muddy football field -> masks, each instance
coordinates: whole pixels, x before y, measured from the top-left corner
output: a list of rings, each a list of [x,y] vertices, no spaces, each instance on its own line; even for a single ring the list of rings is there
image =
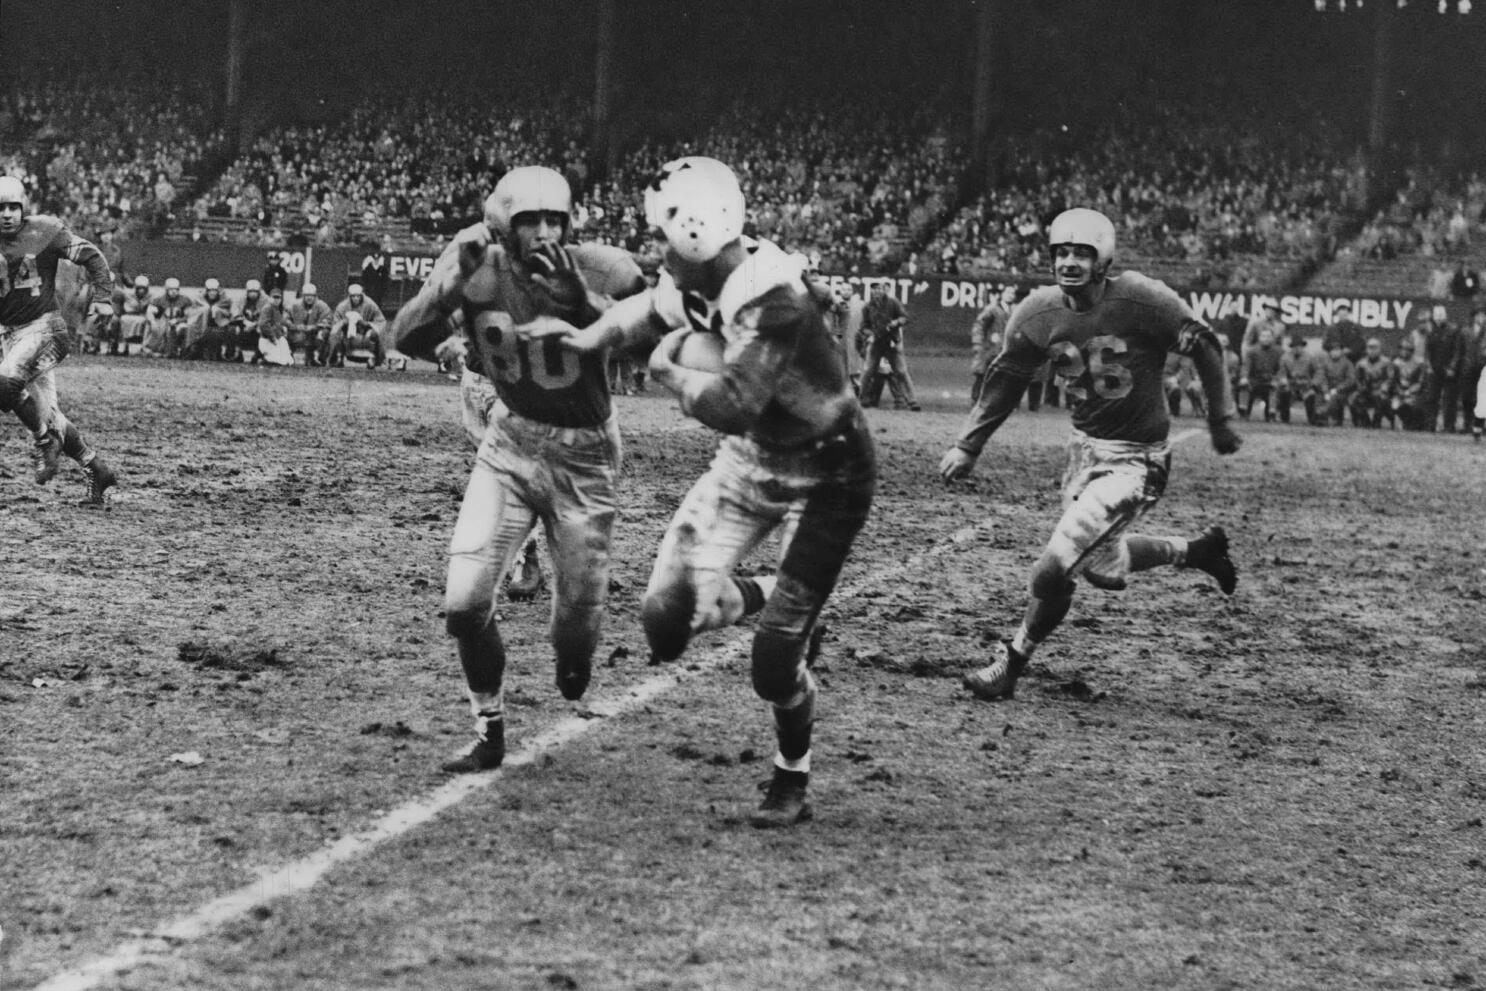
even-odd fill
[[[1143,531],[1192,535],[1213,521],[1228,528],[1242,576],[1231,600],[1201,573],[1166,570],[1138,575],[1123,594],[1081,588],[1068,622],[1040,652],[1014,701],[974,702],[958,682],[1020,618],[1026,575],[1057,515],[1065,413],[1018,414],[995,438],[970,482],[945,487],[934,472],[962,417],[954,397],[919,413],[873,412],[882,473],[875,510],[827,612],[812,789],[817,819],[790,831],[758,832],[745,823],[773,754],[769,715],[749,687],[746,628],[705,635],[676,667],[649,667],[636,609],[655,547],[677,502],[706,465],[716,438],[655,395],[618,400],[627,456],[609,618],[588,697],[565,703],[554,689],[545,597],[499,607],[511,662],[507,768],[451,782],[436,766],[468,742],[460,669],[440,619],[445,549],[469,461],[454,383],[427,372],[370,375],[89,359],[60,370],[63,405],[119,470],[123,484],[106,510],[79,506],[82,473],[71,464],[45,489],[30,481],[29,440],[12,423],[0,438],[0,989],[840,989],[1465,988],[1486,986],[1486,452],[1463,437],[1248,425],[1241,454],[1220,460],[1199,433],[1177,444],[1172,483]],[[768,544],[745,568],[767,573],[777,547]]]

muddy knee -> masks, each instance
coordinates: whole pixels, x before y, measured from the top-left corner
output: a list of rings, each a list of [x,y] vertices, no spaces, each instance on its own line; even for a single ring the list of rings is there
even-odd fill
[[[1039,599],[1056,599],[1073,595],[1075,583],[1057,560],[1049,556],[1043,556],[1034,566],[1030,576],[1029,589],[1032,596]]]
[[[490,603],[473,603],[465,606],[451,606],[446,609],[446,631],[452,637],[463,640],[471,638],[481,633],[493,621],[493,613]]]
[[[760,628],[753,641],[751,671],[754,690],[760,698],[774,705],[787,708],[797,704],[809,687],[804,660],[805,638]]]

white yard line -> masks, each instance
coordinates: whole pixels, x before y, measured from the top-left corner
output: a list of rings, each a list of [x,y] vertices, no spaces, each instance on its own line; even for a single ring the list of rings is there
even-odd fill
[[[687,667],[674,666],[638,684],[619,697],[595,701],[584,715],[569,717],[525,742],[522,747],[507,756],[501,768],[488,773],[460,776],[382,815],[366,828],[287,865],[259,868],[256,879],[203,905],[156,927],[150,936],[124,942],[103,955],[55,975],[35,987],[34,991],[85,991],[126,970],[170,958],[181,946],[204,936],[255,907],[309,890],[331,869],[404,834],[499,781],[506,769],[530,765],[546,754],[576,740],[605,721],[638,710],[686,680],[710,672],[746,647],[752,631],[740,630]],[[943,541],[897,565],[882,569],[840,588],[836,594],[850,596],[856,588],[877,585],[899,573],[915,570],[928,560],[967,541],[992,524],[987,522],[962,528]]]
[[[710,672],[743,648],[752,634],[741,629],[688,668],[675,666],[638,684],[621,697],[593,702],[585,716],[571,716],[532,738],[505,759],[502,768],[489,773],[461,776],[382,815],[365,829],[284,866],[259,868],[256,879],[156,928],[151,936],[122,943],[100,957],[59,973],[35,987],[33,991],[86,991],[119,973],[172,956],[181,946],[208,934],[259,905],[307,891],[331,869],[404,834],[500,780],[505,769],[529,765],[547,753],[574,741],[607,720],[634,712],[690,678]],[[991,518],[979,524],[963,527],[942,541],[896,565],[876,571],[838,589],[836,596],[850,596],[857,588],[877,585],[899,573],[912,571],[933,558],[975,538],[976,534],[991,527]],[[1205,432],[1193,427],[1170,438],[1173,446]]]

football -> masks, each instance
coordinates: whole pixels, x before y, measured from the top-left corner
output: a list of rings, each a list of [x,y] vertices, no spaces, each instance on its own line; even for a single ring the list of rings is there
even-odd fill
[[[717,373],[723,368],[725,341],[720,334],[710,332],[692,331],[684,339],[675,359],[675,363],[685,368]]]

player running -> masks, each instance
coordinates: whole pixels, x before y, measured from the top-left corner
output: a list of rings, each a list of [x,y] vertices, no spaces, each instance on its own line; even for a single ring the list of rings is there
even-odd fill
[[[709,469],[685,496],[661,544],[642,606],[644,629],[655,661],[678,659],[695,633],[735,623],[745,614],[762,609],[752,647],[752,679],[756,693],[772,705],[778,746],[772,778],[752,822],[759,827],[786,826],[811,818],[808,789],[817,685],[808,669],[807,649],[823,605],[835,586],[849,549],[868,516],[875,486],[876,466],[872,439],[824,318],[826,306],[803,281],[800,265],[771,242],[742,238],[745,202],[732,169],[711,158],[691,157],[671,162],[645,192],[646,221],[662,241],[665,269],[655,289],[615,305],[597,324],[579,333],[548,320],[527,330],[535,335],[557,333],[574,348],[593,350],[658,340],[650,361],[652,377],[679,394],[683,412],[726,434]],[[730,573],[741,558],[781,527],[781,560],[774,579],[736,579]],[[721,334],[724,361],[713,371],[681,366],[676,360],[689,334]]]
[[[476,739],[465,754],[443,766],[450,773],[482,771],[500,765],[505,755],[502,685],[507,656],[493,610],[496,590],[538,520],[544,524],[553,561],[554,591],[551,624],[558,688],[566,699],[580,699],[588,685],[608,592],[609,546],[616,513],[615,482],[621,461],[620,438],[609,397],[604,356],[574,355],[554,341],[538,345],[516,337],[511,328],[543,314],[559,315],[581,326],[590,323],[612,299],[638,292],[644,285],[640,269],[623,249],[591,244],[563,246],[571,228],[571,196],[566,180],[552,169],[525,166],[506,173],[486,202],[484,221],[459,232],[416,297],[399,311],[391,327],[396,350],[425,357],[444,332],[445,318],[461,309],[471,348],[500,397],[479,448],[452,537],[445,600],[447,630],[456,640],[475,718]]]
[[[448,322],[452,334],[436,347],[435,356],[441,366],[457,361],[460,368],[461,422],[471,442],[478,451],[499,402],[495,384],[481,372],[478,358],[472,356],[469,336],[465,332],[462,312],[454,311]],[[541,568],[536,535],[532,533],[515,560],[506,590],[507,597],[514,601],[530,601],[546,586]]]
[[[102,506],[108,489],[117,483],[115,474],[59,409],[54,370],[70,353],[70,334],[58,308],[56,284],[59,263],[64,260],[85,268],[90,291],[88,320],[111,320],[112,276],[107,261],[96,246],[71,232],[57,217],[29,213],[28,196],[19,178],[0,175],[0,347],[0,411],[11,412],[32,432],[35,442],[33,453],[36,483],[45,484],[57,474],[61,454],[65,453],[82,466],[88,488],[86,502]]]
[[[1029,605],[1015,637],[997,646],[994,662],[964,678],[964,686],[982,700],[1010,698],[1036,647],[1056,629],[1070,609],[1077,576],[1104,590],[1123,590],[1128,573],[1166,565],[1199,569],[1215,577],[1225,595],[1235,591],[1237,576],[1222,527],[1211,526],[1197,539],[1142,536],[1125,532],[1162,496],[1170,469],[1169,416],[1163,390],[1163,367],[1168,350],[1192,357],[1203,388],[1212,445],[1221,455],[1235,453],[1242,442],[1229,425],[1233,410],[1220,341],[1165,284],[1131,271],[1108,277],[1115,250],[1115,228],[1103,214],[1076,207],[1059,215],[1048,230],[1056,285],[1037,289],[1017,308],[1007,326],[1004,348],[991,364],[981,396],[956,443],[944,454],[938,470],[946,482],[968,474],[988,439],[1016,407],[1035,370],[1047,359],[1067,381],[1074,429],[1063,485],[1064,513],[1031,573]]]

